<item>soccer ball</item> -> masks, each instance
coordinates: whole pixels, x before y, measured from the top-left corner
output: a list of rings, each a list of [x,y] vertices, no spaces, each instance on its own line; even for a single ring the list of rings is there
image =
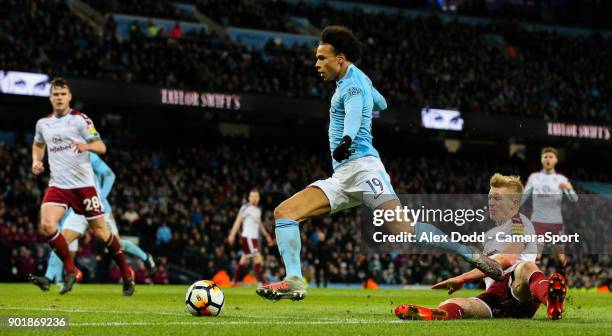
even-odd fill
[[[187,310],[194,316],[219,316],[224,305],[224,295],[220,288],[212,281],[206,280],[200,280],[191,285],[187,291],[185,301]]]

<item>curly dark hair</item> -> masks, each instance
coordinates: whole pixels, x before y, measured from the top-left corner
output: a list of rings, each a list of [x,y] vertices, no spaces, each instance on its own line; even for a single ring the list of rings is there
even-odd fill
[[[347,60],[351,62],[355,62],[359,60],[361,55],[362,45],[353,32],[348,28],[344,26],[329,26],[324,29],[321,34],[321,39],[319,44],[330,44],[335,50],[336,54],[344,54]]]

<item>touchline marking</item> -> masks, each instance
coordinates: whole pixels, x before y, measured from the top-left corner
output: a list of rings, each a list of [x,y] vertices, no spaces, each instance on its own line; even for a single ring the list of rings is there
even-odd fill
[[[182,313],[176,313],[156,311],[132,311],[110,310],[87,309],[69,308],[45,308],[41,307],[37,308],[15,307],[0,307],[0,311],[5,310],[16,310],[39,311],[45,311],[65,313],[80,313],[103,314],[111,314],[116,315],[120,314],[127,315],[148,315],[177,316],[182,317],[189,316],[188,312]],[[232,317],[244,318],[261,319],[265,319],[270,318],[263,316],[256,316],[245,314],[236,314],[232,313]]]
[[[36,308],[12,307],[0,307],[0,311],[5,310],[16,310],[39,311],[45,311],[65,313],[80,313],[103,314],[111,314],[116,315],[120,314],[127,315],[151,315],[174,316],[178,316],[182,317],[189,316],[187,312],[183,313],[176,313],[156,311],[132,311],[110,310],[87,309],[69,308],[42,308],[44,307]],[[252,316],[244,314],[237,314],[232,316],[258,319],[256,318],[264,319],[268,317],[262,316]]]
[[[134,326],[156,326],[179,325],[189,326],[206,325],[281,325],[326,325],[349,324],[390,324],[405,323],[405,321],[385,320],[381,321],[369,320],[346,320],[340,319],[333,321],[328,320],[320,321],[223,321],[215,318],[211,318],[215,320],[205,321],[180,321],[158,322],[96,322],[74,323],[70,323],[70,327],[111,327]]]
[[[230,317],[235,318],[261,319],[267,321],[214,321],[190,322],[173,321],[156,323],[150,322],[108,322],[120,325],[123,323],[144,323],[144,325],[158,325],[190,323],[201,324],[217,323],[236,324],[242,323],[249,324],[263,324],[268,323],[275,324],[313,324],[322,323],[326,324],[343,323],[367,323],[372,324],[377,323],[400,322],[402,321],[377,321],[353,319],[319,318],[318,322],[306,321],[269,321],[269,317],[264,316],[243,314],[232,311]],[[7,310],[47,311],[62,313],[80,313],[124,315],[156,315],[171,316],[188,317],[189,313],[176,313],[153,311],[131,311],[109,310],[85,309],[63,308],[48,308],[4,307],[0,307],[0,311]],[[90,323],[70,323],[71,326],[76,325],[105,325],[106,322],[94,322]],[[287,318],[293,317],[288,315]],[[277,316],[282,318],[284,316]]]
[[[0,311],[3,310],[17,310],[40,311],[47,311],[67,313],[98,313],[115,314],[138,315],[156,315],[179,316],[185,316],[185,314],[173,313],[168,312],[150,311],[124,311],[116,310],[118,311],[110,310],[82,309],[49,308],[15,307],[0,307]]]

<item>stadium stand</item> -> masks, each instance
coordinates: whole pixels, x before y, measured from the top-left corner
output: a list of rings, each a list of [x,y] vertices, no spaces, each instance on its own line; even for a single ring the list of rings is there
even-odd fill
[[[153,150],[142,145],[116,148],[104,158],[118,177],[110,199],[122,235],[138,237],[140,244],[162,259],[161,274],[150,275],[153,282],[173,281],[172,275],[164,274],[169,264],[189,269],[204,278],[211,278],[219,271],[233,272],[239,245],[228,246],[226,238],[234,218],[251,187],[257,186],[262,194],[263,218],[269,226],[272,222],[272,211],[276,204],[312,181],[326,176],[329,164],[328,157],[315,148],[284,145],[250,144],[243,140],[224,139],[223,144]],[[370,278],[381,284],[430,284],[466,271],[469,265],[455,258],[444,255],[401,255],[387,254],[367,256],[360,252],[359,231],[354,210],[328,218],[316,219],[302,225],[303,255],[307,277],[321,286],[331,283],[356,284]],[[15,146],[0,145],[0,160],[7,163],[0,168],[0,180],[5,187],[0,196],[0,233],[3,260],[11,260],[1,269],[2,279],[23,280],[28,273],[44,273],[46,253],[44,241],[36,232],[37,211],[47,179],[35,180],[27,170],[29,159],[28,145],[18,142]],[[520,165],[448,156],[442,157],[429,156],[393,156],[387,164],[398,193],[462,194],[487,191],[491,171],[521,171]],[[608,255],[586,255],[574,250],[571,263],[570,284],[579,287],[593,287],[610,278],[610,259]],[[120,279],[120,274],[110,268],[103,251],[96,252],[88,236],[77,260],[89,270],[89,281],[103,282]],[[283,274],[276,247],[263,246],[266,280],[278,280]],[[582,223],[582,233],[597,235],[594,223]],[[545,256],[543,266],[554,270],[554,264]],[[142,275],[141,282],[147,281],[148,277]],[[589,217],[577,211],[576,216]],[[91,260],[103,259],[99,264]]]
[[[457,22],[444,23],[435,17],[420,17],[408,19],[400,15],[374,14],[356,10],[342,16],[338,10],[321,5],[312,9],[313,15],[308,18],[314,25],[341,24],[353,27],[364,42],[364,58],[361,64],[394,107],[427,105],[445,108],[458,108],[465,112],[512,115],[571,121],[586,119],[596,122],[610,123],[611,110],[610,62],[605,61],[612,57],[612,40],[596,34],[588,36],[567,36],[552,32],[528,31],[518,26],[495,23],[475,26]],[[319,82],[313,67],[312,47],[280,44],[271,38],[263,50],[255,50],[242,43],[204,29],[172,37],[165,31],[142,26],[142,22],[134,21],[128,37],[120,39],[116,36],[116,23],[111,15],[101,37],[91,23],[74,16],[63,2],[38,3],[34,1],[24,1],[1,9],[0,18],[14,17],[0,24],[0,46],[7,52],[0,55],[0,68],[33,71],[65,76],[145,83],[230,92],[245,92],[317,99],[328,99],[330,90]],[[237,21],[228,24],[241,25],[240,6],[232,7],[227,14]],[[61,27],[59,34],[49,39],[45,32],[56,27]],[[23,23],[41,17],[41,26],[33,27]],[[271,18],[275,9],[260,4],[260,11],[268,10]],[[217,6],[210,5],[213,17],[218,17]],[[395,43],[395,36],[405,36],[401,43]]]

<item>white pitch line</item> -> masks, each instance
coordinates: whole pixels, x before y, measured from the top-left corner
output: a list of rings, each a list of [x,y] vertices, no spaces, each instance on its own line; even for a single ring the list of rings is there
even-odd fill
[[[381,320],[383,321],[367,320],[344,320],[340,319],[333,321],[328,320],[318,321],[224,321],[211,318],[215,320],[192,322],[187,321],[179,322],[125,322],[112,322],[70,323],[69,327],[112,327],[135,326],[156,326],[179,325],[187,326],[208,325],[282,325],[327,325],[350,324],[390,324],[405,323],[405,321]]]
[[[41,307],[37,308],[33,307],[0,307],[0,311],[5,310],[12,310],[35,311],[44,311],[66,313],[79,313],[102,314],[111,314],[118,315],[116,314],[131,315],[148,315],[177,316],[183,317],[188,316],[189,313],[186,311],[183,313],[175,313],[159,311],[139,311],[137,310],[133,311],[111,310],[90,309],[74,308],[45,308]],[[263,319],[268,317],[260,316],[252,316],[244,314],[236,314],[235,317],[255,318],[259,318]]]
[[[99,313],[106,314],[115,314],[138,315],[156,315],[179,316],[185,316],[185,314],[173,313],[168,312],[150,311],[132,311],[110,310],[83,309],[46,308],[38,307],[40,308],[30,307],[0,307],[0,311],[5,310],[16,310],[39,311],[61,312],[64,313],[91,313],[95,314]]]
[[[190,315],[187,312],[183,313],[175,313],[155,311],[133,311],[111,310],[86,309],[72,308],[68,308],[18,307],[0,307],[0,311],[5,310],[36,311],[40,311],[62,313],[79,313],[102,314],[111,314],[116,315],[120,314],[125,315],[145,315],[149,316],[154,315],[171,316],[186,317]],[[232,311],[228,313],[224,310],[225,314],[223,315],[231,314],[231,317],[236,318],[259,319],[264,319],[267,321],[249,321],[249,323],[254,324],[276,323],[281,324],[293,323],[302,324],[309,321],[292,321],[288,322],[282,321],[269,321],[269,317],[258,315],[251,315],[239,313]],[[344,321],[368,321],[370,320],[343,319],[320,317],[319,316],[318,321],[326,321],[332,323],[344,323]],[[161,323],[163,324],[182,323],[184,322],[173,322]],[[234,323],[239,321],[224,321],[227,323],[231,322]],[[286,316],[286,318],[293,318],[293,316]],[[276,316],[279,318],[283,318],[283,316]],[[124,322],[116,322],[120,324]],[[149,322],[141,322],[145,324]],[[209,322],[204,323],[208,324]]]

